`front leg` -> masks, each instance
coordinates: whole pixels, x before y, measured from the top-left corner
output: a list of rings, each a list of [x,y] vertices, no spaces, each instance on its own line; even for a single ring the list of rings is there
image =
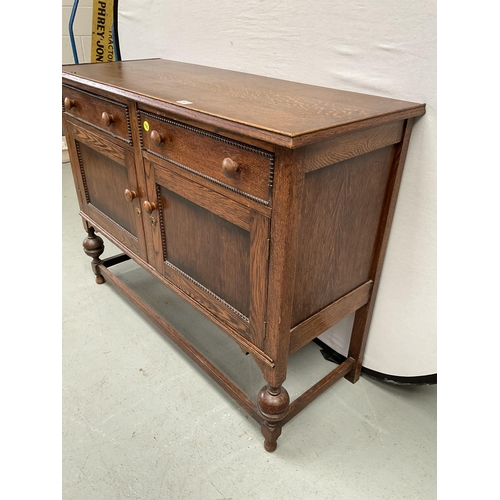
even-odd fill
[[[286,415],[288,410],[290,401],[288,393],[283,386],[274,387],[267,385],[261,389],[258,395],[258,408],[260,413],[263,418],[263,422],[261,426],[261,431],[264,438],[264,448],[269,452],[274,452],[277,447],[277,440],[281,433],[282,429],[282,421]]]
[[[84,252],[89,256],[93,258],[91,263],[92,269],[96,277],[96,284],[103,284],[105,280],[98,270],[97,265],[101,263],[100,256],[104,251],[104,244],[102,238],[96,235],[93,227],[89,227],[87,231],[88,233],[87,237],[83,241]]]

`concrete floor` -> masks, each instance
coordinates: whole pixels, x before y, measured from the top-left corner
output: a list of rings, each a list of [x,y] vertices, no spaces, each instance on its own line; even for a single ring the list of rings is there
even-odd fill
[[[355,499],[436,499],[436,386],[396,386],[363,377],[355,386],[342,379],[286,425],[274,454],[264,452],[259,426],[188,358],[107,284],[97,286],[90,268],[90,260],[83,252],[81,244],[85,235],[81,221],[69,163],[62,165],[63,207],[63,500],[168,499],[180,500]],[[128,263],[120,265],[120,274],[137,292],[148,298],[189,338],[253,398],[264,383],[253,361],[219,330],[136,266]],[[316,344],[310,344],[292,356],[286,386],[292,399],[335,367],[323,359]],[[105,257],[117,252],[110,243],[106,242]]]

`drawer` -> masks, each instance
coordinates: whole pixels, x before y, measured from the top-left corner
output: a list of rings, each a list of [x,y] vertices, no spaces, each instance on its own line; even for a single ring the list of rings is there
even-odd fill
[[[268,152],[186,124],[141,111],[139,114],[141,131],[142,145],[144,149],[181,167],[228,188],[262,203],[268,205],[271,192],[274,163],[274,155]]]
[[[63,108],[66,113],[92,125],[99,129],[123,140],[132,145],[132,140],[129,116],[127,106],[87,92],[63,85]]]

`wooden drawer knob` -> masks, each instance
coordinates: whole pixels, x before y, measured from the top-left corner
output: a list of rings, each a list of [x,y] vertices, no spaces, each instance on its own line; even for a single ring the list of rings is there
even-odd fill
[[[230,158],[225,158],[222,162],[222,170],[223,172],[226,177],[231,178],[235,177],[238,172],[240,172],[240,167],[237,162],[236,162]]]
[[[126,188],[124,194],[127,201],[131,202],[137,197],[137,193]]]
[[[155,130],[152,130],[150,133],[150,139],[153,145],[157,146],[158,148],[164,141],[164,137],[160,133]]]
[[[113,115],[109,115],[107,112],[103,112],[101,116],[102,123],[107,127],[109,127],[114,121]]]
[[[144,211],[150,214],[155,210],[157,209],[157,204],[154,202],[150,202],[146,200],[146,201],[143,202],[143,207]]]
[[[67,96],[64,100],[64,107],[66,111],[70,111],[72,108],[76,106],[75,103],[76,102],[68,97]]]

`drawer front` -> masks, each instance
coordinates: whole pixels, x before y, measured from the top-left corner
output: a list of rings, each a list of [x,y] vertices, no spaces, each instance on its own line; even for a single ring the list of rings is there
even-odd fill
[[[112,136],[118,137],[131,145],[132,140],[129,115],[127,106],[93,94],[63,85],[63,108],[66,113],[92,125]]]
[[[211,180],[216,183],[262,203],[268,206],[271,193],[274,164],[274,154],[179,122],[141,111],[139,115],[140,121],[142,144],[144,149],[181,167]]]

